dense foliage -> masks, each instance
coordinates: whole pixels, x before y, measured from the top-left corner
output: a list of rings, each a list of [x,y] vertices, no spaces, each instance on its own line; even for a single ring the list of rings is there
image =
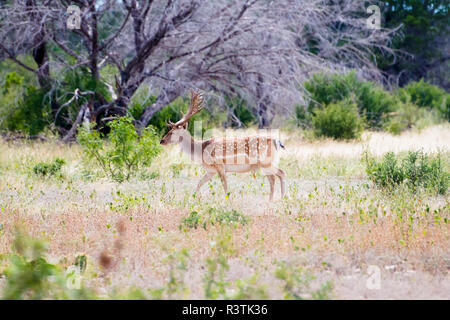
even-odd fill
[[[375,83],[358,79],[355,72],[351,72],[347,74],[325,74],[323,73],[314,75],[311,80],[305,82],[305,87],[310,97],[310,101],[306,109],[314,113],[314,108],[318,106],[321,107],[347,99],[351,99],[356,105],[361,116],[365,117],[367,125],[371,128],[380,128],[383,122],[383,116],[391,111],[395,110],[397,102],[396,99],[381,87]]]
[[[110,122],[109,126],[111,129],[105,140],[102,133],[85,128],[80,129],[78,136],[78,141],[83,148],[88,158],[93,159],[100,167],[106,175],[117,181],[121,182],[128,179],[137,173],[142,166],[148,166],[156,155],[161,151],[161,147],[159,143],[159,137],[156,133],[153,127],[147,127],[139,136],[136,132],[131,118],[123,117]]]
[[[385,154],[380,162],[374,158],[366,154],[365,160],[366,164],[366,171],[369,177],[374,183],[383,187],[392,188],[404,184],[410,189],[414,191],[421,187],[443,195],[447,192],[450,181],[450,175],[443,162],[444,160],[441,154],[434,155],[428,155],[419,151],[409,151],[407,155],[402,157],[391,152]]]
[[[363,122],[358,113],[356,105],[347,99],[328,105],[323,109],[316,109],[312,118],[313,127],[317,136],[322,136],[331,137],[337,139],[350,139],[359,138],[363,129]]]

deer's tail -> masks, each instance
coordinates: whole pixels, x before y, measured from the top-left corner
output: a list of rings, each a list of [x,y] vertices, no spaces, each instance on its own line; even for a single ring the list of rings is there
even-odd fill
[[[275,139],[274,142],[276,148],[277,150],[280,146],[282,149],[285,149],[285,147],[281,141],[277,139]]]

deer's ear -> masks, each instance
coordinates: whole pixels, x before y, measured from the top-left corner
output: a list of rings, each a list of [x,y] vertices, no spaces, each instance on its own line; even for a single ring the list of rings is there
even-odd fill
[[[186,123],[185,123],[182,125],[184,129],[187,129],[188,125],[187,121]]]

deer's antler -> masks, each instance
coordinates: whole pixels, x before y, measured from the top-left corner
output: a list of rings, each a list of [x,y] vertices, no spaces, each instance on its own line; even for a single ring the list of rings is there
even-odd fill
[[[183,115],[181,119],[173,125],[178,126],[184,124],[189,121],[192,116],[199,112],[203,109],[204,96],[202,95],[204,94],[199,91],[191,91],[191,99],[189,108],[187,113]]]

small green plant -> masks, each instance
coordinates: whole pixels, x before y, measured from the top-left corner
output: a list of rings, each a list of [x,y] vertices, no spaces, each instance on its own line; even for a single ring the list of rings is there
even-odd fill
[[[263,300],[268,299],[268,295],[266,289],[264,285],[258,285],[258,275],[256,274],[251,277],[251,278],[247,279],[239,280],[241,279],[235,281],[233,291],[234,291],[230,298],[233,300]]]
[[[184,217],[182,218],[180,228],[181,230],[182,226],[183,226],[188,229],[197,229],[198,225],[202,222],[202,218],[201,217],[198,213],[197,211],[193,211],[188,215],[190,216]],[[204,228],[206,228],[206,224],[203,224]]]
[[[183,227],[185,231],[191,229],[196,229],[200,224],[205,230],[208,225],[214,226],[215,225],[234,227],[238,225],[244,225],[248,222],[247,218],[236,210],[227,210],[216,208],[209,208],[207,213],[200,214],[196,211],[192,211],[187,217],[182,218],[181,223],[179,227],[180,231]]]
[[[283,286],[284,298],[289,300],[293,299],[298,300],[308,299],[319,300],[327,300],[331,298],[332,291],[333,287],[331,282],[324,282],[318,290],[311,290],[311,281],[315,279],[312,272],[301,267],[295,267],[285,262],[279,264],[279,265],[275,272],[275,276],[283,282]]]
[[[204,294],[206,299],[227,299],[227,289],[230,284],[225,278],[226,274],[229,269],[228,258],[234,251],[231,232],[222,230],[218,234],[216,241],[211,242],[212,256],[206,259],[207,268],[207,272],[206,272],[203,280],[204,284]]]
[[[5,285],[1,294],[2,299],[91,299],[94,297],[93,293],[80,285],[80,288],[68,288],[69,280],[62,268],[56,265],[47,262],[45,255],[47,250],[47,244],[40,240],[34,239],[26,235],[19,231],[17,231],[13,244],[13,253],[10,255],[9,264],[4,272],[6,278]]]
[[[351,98],[354,102],[361,117],[363,117],[368,126],[372,128],[380,128],[385,120],[385,115],[396,109],[397,99],[375,83],[358,79],[355,72],[350,72],[346,74],[328,74],[320,73],[313,76],[313,78],[305,83],[305,88],[308,92],[310,97],[310,101],[305,110],[314,113],[314,109],[318,107],[322,108],[328,105],[337,103],[344,100]],[[304,117],[301,113],[297,117]]]
[[[241,225],[245,225],[247,222],[247,218],[243,215],[234,209],[227,211],[229,210],[223,210],[215,208],[210,208],[209,211],[210,219],[209,219],[211,224],[213,225],[215,224],[232,226]]]
[[[352,139],[359,138],[363,130],[363,120],[359,117],[356,106],[348,100],[344,100],[337,103],[333,103],[322,109],[316,109],[315,114],[312,119],[313,126],[316,136],[324,136],[336,139]]]
[[[393,134],[400,134],[402,131],[416,127],[423,126],[423,120],[427,118],[429,113],[424,109],[422,109],[415,105],[411,103],[400,103],[399,109],[389,119],[385,124],[384,129],[389,132]],[[434,119],[429,119],[428,123],[432,123]]]
[[[36,164],[33,168],[33,173],[40,176],[45,177],[50,177],[54,176],[61,177],[61,169],[64,164],[65,164],[65,160],[60,158],[56,158],[54,161],[50,162],[40,162]]]
[[[159,154],[162,148],[159,144],[159,139],[156,133],[152,127],[145,128],[140,137],[136,132],[130,117],[122,117],[109,123],[111,130],[107,137],[106,142],[100,132],[83,128],[79,130],[78,141],[83,148],[86,154],[90,159],[94,159],[104,172],[108,176],[117,181],[121,182],[128,179],[137,173],[142,166],[149,166],[154,158]]]
[[[409,100],[416,105],[422,108],[434,109],[438,111],[445,120],[450,121],[450,94],[446,93],[444,90],[425,81],[422,79],[417,82],[411,82],[404,88],[399,90],[399,96],[402,101],[406,102]]]
[[[426,154],[421,151],[409,151],[406,156],[402,157],[391,152],[385,154],[382,159],[378,161],[366,152],[364,160],[366,164],[366,171],[370,179],[376,184],[383,187],[393,188],[404,183],[410,189],[414,191],[421,187],[442,194],[447,192],[450,179],[450,173],[445,170],[443,159],[440,152],[434,156]]]
[[[187,264],[189,257],[189,252],[185,249],[181,249],[181,250],[171,253],[166,257],[165,261],[169,266],[169,280],[165,287],[165,291],[168,299],[172,299],[175,297],[181,297],[187,295],[187,289],[184,283],[184,274],[187,269]]]

